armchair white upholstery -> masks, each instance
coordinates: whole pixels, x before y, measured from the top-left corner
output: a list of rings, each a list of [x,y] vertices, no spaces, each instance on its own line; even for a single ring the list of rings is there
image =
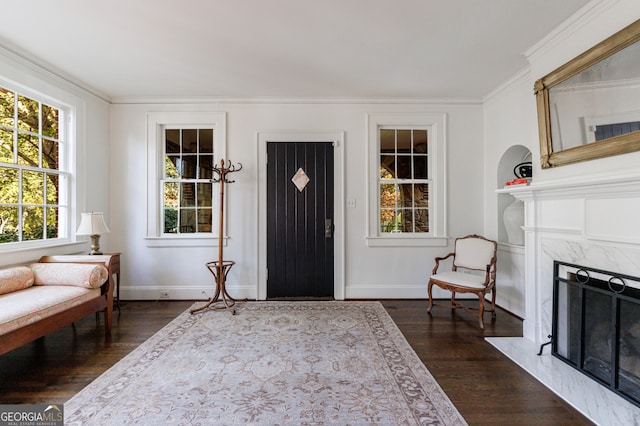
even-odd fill
[[[496,317],[495,309],[496,289],[495,285],[496,275],[496,263],[497,243],[478,235],[469,235],[455,240],[454,252],[450,253],[443,257],[436,257],[434,267],[428,283],[428,291],[429,305],[427,310],[429,313],[434,305],[432,295],[432,288],[434,284],[441,288],[452,292],[450,305],[438,305],[449,307],[453,309],[461,308],[479,318],[480,329],[484,329],[483,317],[485,310],[485,295],[491,293],[490,308],[486,310],[492,313],[492,320]],[[479,308],[468,308],[455,300],[456,293],[475,293],[479,299]],[[453,256],[451,271],[438,271],[440,262]]]

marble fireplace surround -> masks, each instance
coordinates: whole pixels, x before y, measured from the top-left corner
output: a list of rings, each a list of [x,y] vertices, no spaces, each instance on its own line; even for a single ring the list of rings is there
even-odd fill
[[[525,263],[526,313],[523,328],[523,338],[488,338],[487,340],[527,371],[597,424],[604,425],[638,424],[640,409],[596,382],[551,355],[549,345],[545,348],[542,356],[537,356],[540,345],[550,340],[552,317],[553,261],[557,260],[639,277],[640,271],[640,174],[596,176],[588,179],[535,183],[526,187],[514,188],[511,194],[525,202]]]

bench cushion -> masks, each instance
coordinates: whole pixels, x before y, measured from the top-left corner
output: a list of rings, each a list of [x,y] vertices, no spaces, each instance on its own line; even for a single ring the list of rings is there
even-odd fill
[[[0,295],[24,289],[32,286],[34,282],[34,275],[30,268],[26,267],[15,267],[2,270],[0,270]]]
[[[78,305],[89,300],[100,297],[101,289],[90,289],[74,286],[34,286],[30,288],[6,294],[0,295],[0,335],[25,326]]]
[[[104,284],[108,277],[108,271],[103,265],[72,263],[35,263],[30,265],[35,277],[35,285],[75,286],[87,288],[99,288]]]

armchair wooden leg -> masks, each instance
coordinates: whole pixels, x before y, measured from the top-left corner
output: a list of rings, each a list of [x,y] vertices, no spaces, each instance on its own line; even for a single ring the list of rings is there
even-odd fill
[[[484,307],[485,302],[484,300],[484,296],[482,293],[478,294],[479,302],[479,322],[480,328],[484,330],[485,329],[483,321]]]
[[[451,298],[451,308],[454,309],[456,308],[456,301],[455,303],[456,292],[452,291]]]
[[[433,283],[430,281],[429,280],[428,287],[428,294],[429,304],[427,310],[427,312],[430,312],[432,308],[433,304],[432,295],[432,289]]]
[[[496,290],[495,285],[492,289],[492,300],[491,304],[492,308],[492,318],[496,319],[496,311],[495,307],[496,295]]]

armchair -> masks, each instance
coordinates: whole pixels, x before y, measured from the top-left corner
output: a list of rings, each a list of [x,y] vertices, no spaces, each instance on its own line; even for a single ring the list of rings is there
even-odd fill
[[[484,329],[483,317],[485,310],[485,296],[491,292],[490,308],[486,310],[492,313],[492,320],[496,317],[495,307],[496,291],[495,283],[496,277],[496,263],[497,243],[478,235],[468,235],[456,239],[454,251],[443,257],[436,257],[434,267],[428,283],[428,291],[429,305],[427,311],[431,312],[433,305],[432,288],[434,284],[441,288],[452,292],[450,305],[436,305],[449,307],[453,309],[461,308],[472,315],[478,317],[480,328]],[[456,293],[475,293],[479,299],[479,308],[469,308],[456,301]],[[451,271],[438,272],[440,262],[453,256]]]

